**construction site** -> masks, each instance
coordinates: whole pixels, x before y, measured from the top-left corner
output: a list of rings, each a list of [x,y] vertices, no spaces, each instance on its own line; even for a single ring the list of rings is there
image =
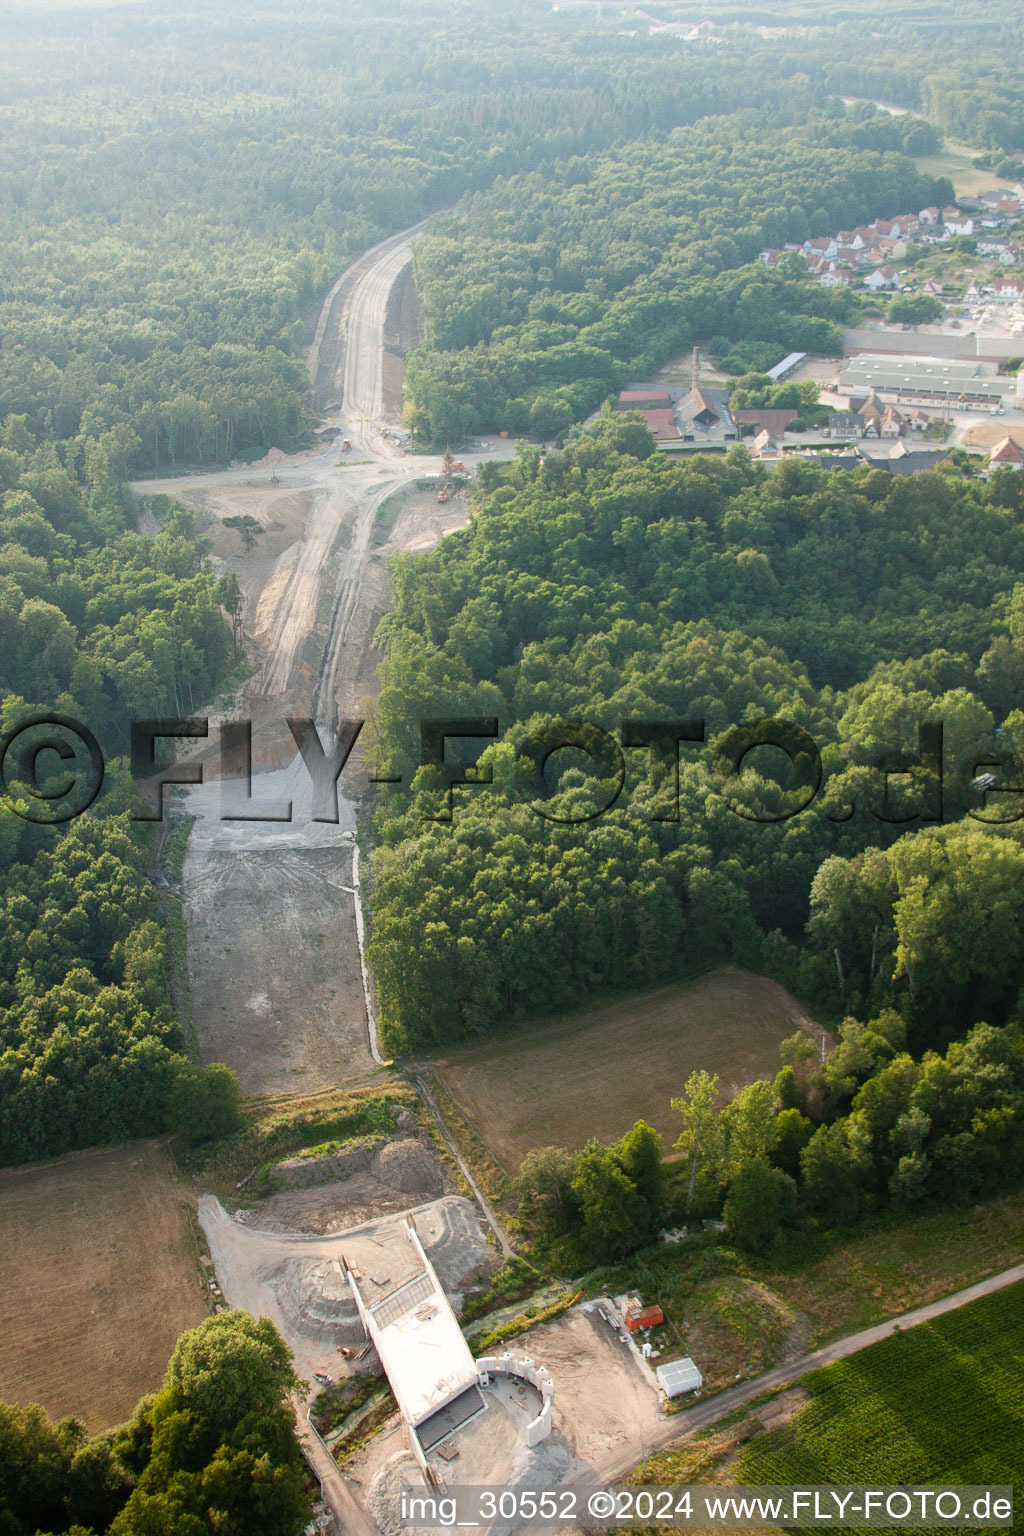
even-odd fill
[[[565,1486],[624,1471],[668,1426],[661,1406],[674,1394],[645,1340],[658,1312],[633,1295],[594,1300],[565,1296],[560,1314],[505,1343],[488,1343],[488,1333],[462,1327],[466,1300],[485,1291],[500,1261],[497,1246],[476,1204],[455,1191],[451,1170],[424,1131],[416,1132],[406,1109],[393,1135],[357,1139],[323,1155],[290,1157],[265,1172],[258,1196],[232,1212],[211,1194],[199,1202],[199,1224],[216,1279],[217,1305],[271,1318],[289,1347],[296,1372],[310,1385],[298,1407],[300,1431],[310,1461],[326,1486],[333,1481],[335,1516],[386,1532],[415,1529],[401,1519],[402,1490],[431,1488]],[[328,1387],[368,1406],[321,1435],[313,1423],[313,1406]],[[684,1391],[700,1392],[700,1370],[685,1376]],[[352,1424],[372,1423],[373,1433],[352,1433]]]

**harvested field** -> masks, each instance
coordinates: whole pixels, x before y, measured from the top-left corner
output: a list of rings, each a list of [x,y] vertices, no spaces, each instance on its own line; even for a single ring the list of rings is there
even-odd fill
[[[19,1403],[40,1402],[52,1416],[79,1415],[94,1433],[126,1419],[142,1395],[159,1387],[178,1336],[208,1314],[179,1185],[165,1143],[139,1142],[69,1156],[54,1162],[0,1173],[0,1228],[5,1236],[0,1251],[0,1399]]]
[[[670,1146],[679,1128],[668,1100],[681,1091],[691,1071],[702,1067],[719,1075],[725,1098],[758,1076],[773,1075],[779,1068],[778,1043],[801,1026],[816,1039],[823,1033],[779,983],[728,966],[690,982],[623,999],[585,1013],[539,1025],[443,1057],[436,1064],[440,1078],[489,1149],[510,1174],[515,1174],[525,1153],[538,1145],[559,1144],[576,1149],[592,1136],[616,1139],[641,1116],[663,1133]]]

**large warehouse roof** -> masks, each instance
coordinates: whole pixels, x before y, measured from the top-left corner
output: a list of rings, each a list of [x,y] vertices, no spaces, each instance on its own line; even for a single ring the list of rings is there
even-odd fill
[[[791,352],[772,368],[767,370],[768,376],[776,382],[784,379],[806,360],[807,354],[803,352]]]
[[[344,1246],[345,1264],[359,1310],[386,1373],[404,1419],[414,1428],[478,1381],[478,1369],[436,1275],[423,1250],[411,1219],[366,1237],[358,1236]]]
[[[880,393],[954,400],[962,397],[981,402],[999,403],[1012,396],[1016,384],[1013,376],[999,376],[994,364],[976,360],[920,357],[894,357],[890,355],[864,353],[848,359],[839,379],[839,392],[848,395],[868,394],[873,390]]]

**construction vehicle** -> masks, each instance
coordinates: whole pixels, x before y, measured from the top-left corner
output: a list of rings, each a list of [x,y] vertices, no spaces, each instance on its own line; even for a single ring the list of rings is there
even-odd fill
[[[437,494],[437,503],[447,503],[450,497],[450,486],[446,481]]]
[[[351,447],[351,443],[349,438],[344,438],[342,445],[342,451],[346,453],[350,451]]]

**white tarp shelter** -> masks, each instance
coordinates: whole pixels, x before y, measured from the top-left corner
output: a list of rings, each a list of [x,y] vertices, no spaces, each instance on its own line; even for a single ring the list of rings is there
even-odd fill
[[[670,1399],[700,1389],[702,1385],[702,1374],[691,1357],[685,1357],[657,1367],[656,1372],[657,1381]]]

